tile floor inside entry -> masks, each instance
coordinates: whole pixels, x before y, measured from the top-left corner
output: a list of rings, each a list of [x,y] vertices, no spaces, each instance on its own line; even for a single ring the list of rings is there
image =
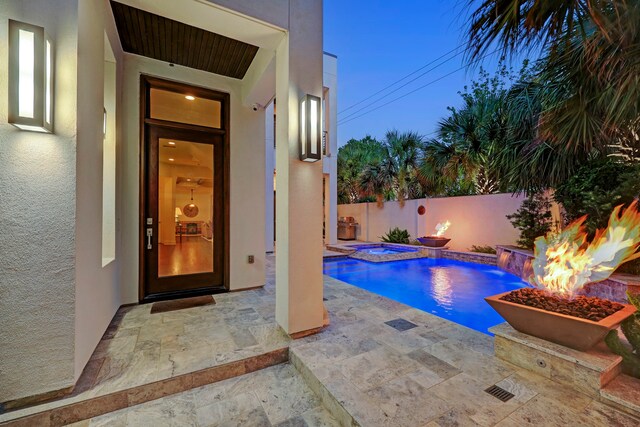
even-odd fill
[[[262,289],[214,296],[218,304],[150,315],[150,306],[137,306],[122,313],[120,322],[108,331],[92,358],[94,383],[83,393],[95,395],[145,381],[197,370],[282,346],[289,346],[290,363],[110,413],[79,425],[163,425],[159,422],[141,423],[141,416],[153,420],[161,414],[171,419],[185,409],[193,414],[190,423],[198,425],[327,425],[400,426],[498,425],[503,426],[638,426],[640,419],[551,381],[493,357],[492,337],[325,276],[325,302],[332,324],[319,334],[291,342],[274,321],[275,298],[273,257],[269,257],[267,285]],[[66,403],[63,400],[0,415],[0,422]],[[483,391],[495,383],[515,396],[504,403]],[[299,409],[292,403],[279,407],[281,396],[301,400]],[[293,394],[278,395],[280,388],[287,380]],[[288,420],[279,412],[283,406],[294,412]],[[238,414],[227,421],[219,421],[223,413]],[[252,424],[244,416],[262,420]],[[244,390],[253,384],[255,388],[247,395]],[[321,407],[325,408],[335,420],[325,414]]]

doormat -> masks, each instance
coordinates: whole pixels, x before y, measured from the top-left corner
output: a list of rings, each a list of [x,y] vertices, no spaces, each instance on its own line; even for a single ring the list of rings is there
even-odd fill
[[[160,313],[184,309],[202,306],[216,304],[214,299],[210,294],[205,296],[193,297],[174,300],[169,301],[165,301],[153,303],[151,310],[151,314]]]

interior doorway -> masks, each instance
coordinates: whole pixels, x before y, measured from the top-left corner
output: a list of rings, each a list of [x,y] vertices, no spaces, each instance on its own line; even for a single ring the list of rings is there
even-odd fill
[[[228,265],[228,95],[226,94],[148,77],[142,77],[142,97],[143,127],[142,144],[143,160],[141,190],[142,194],[141,221],[141,267],[140,300],[148,301],[227,291]]]

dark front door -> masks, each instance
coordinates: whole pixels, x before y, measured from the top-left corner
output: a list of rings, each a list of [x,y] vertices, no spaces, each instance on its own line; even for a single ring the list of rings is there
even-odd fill
[[[209,130],[200,126],[185,125],[151,118],[144,122],[143,198],[141,240],[142,262],[141,299],[146,301],[225,291],[225,245],[227,221],[225,217],[225,190],[226,134],[220,129]]]
[[[223,140],[220,135],[199,135],[194,133],[150,126],[147,149],[148,166],[145,225],[145,246],[147,289],[146,296],[189,291],[223,286],[223,202],[222,196]]]

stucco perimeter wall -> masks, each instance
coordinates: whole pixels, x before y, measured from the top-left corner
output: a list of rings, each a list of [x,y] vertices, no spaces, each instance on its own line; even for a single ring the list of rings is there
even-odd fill
[[[358,228],[357,239],[365,241],[376,241],[391,228],[396,227],[408,230],[412,238],[432,234],[437,224],[448,220],[452,223],[445,236],[452,239],[448,246],[454,250],[466,251],[473,245],[515,244],[520,232],[513,227],[505,216],[517,210],[525,199],[525,195],[515,196],[508,194],[486,195],[407,200],[402,208],[398,202],[385,202],[381,208],[375,203],[365,203],[346,205],[338,205],[338,216],[353,216],[359,224]],[[427,210],[423,216],[416,212],[421,204]]]
[[[0,117],[0,227],[1,262],[0,266],[0,402],[69,387],[74,383],[74,338],[76,181],[77,41],[77,0],[3,0],[0,4]],[[7,123],[8,57],[8,18],[45,27],[54,42],[55,62],[54,135],[20,131]]]

